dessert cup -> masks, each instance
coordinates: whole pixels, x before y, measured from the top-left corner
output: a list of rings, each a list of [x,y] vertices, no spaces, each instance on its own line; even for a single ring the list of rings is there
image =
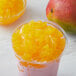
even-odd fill
[[[19,76],[57,76],[58,69],[60,61],[61,58],[63,53],[66,48],[67,40],[66,35],[64,31],[60,26],[55,23],[47,21],[42,20],[45,22],[47,22],[48,27],[49,26],[52,26],[56,28],[63,33],[63,36],[66,40],[65,48],[62,53],[59,57],[51,61],[47,62],[35,62],[37,61],[32,62],[24,61],[21,57],[20,59],[20,55],[19,57],[16,53],[16,55],[18,62],[17,66],[18,65]],[[19,26],[16,30],[21,28],[23,26]]]

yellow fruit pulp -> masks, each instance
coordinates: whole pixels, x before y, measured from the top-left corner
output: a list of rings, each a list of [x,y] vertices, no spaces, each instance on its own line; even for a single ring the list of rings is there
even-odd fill
[[[0,24],[9,24],[17,20],[24,12],[24,10],[26,6],[26,0],[0,0]]]
[[[62,32],[61,32],[56,28],[52,26],[48,26],[48,24],[49,23],[40,21],[34,22],[36,21],[32,21],[28,23],[21,26],[22,27],[18,29],[13,33],[12,38],[12,42],[14,50],[18,56],[20,56],[23,60],[31,62],[34,61],[40,62],[44,62],[44,61],[48,62],[55,59],[59,57],[63,51],[65,47],[66,40],[63,35]]]

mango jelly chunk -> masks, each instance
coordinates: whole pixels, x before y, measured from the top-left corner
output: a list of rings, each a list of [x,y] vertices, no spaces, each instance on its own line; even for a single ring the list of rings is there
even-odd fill
[[[59,57],[63,51],[65,47],[66,41],[65,37],[64,37],[62,32],[61,32],[56,28],[50,24],[50,27],[47,22],[37,21],[38,22],[33,21],[29,21],[31,22],[22,25],[21,28],[18,29],[13,33],[12,38],[12,42],[13,48],[17,55],[21,57],[21,59],[22,59],[26,61],[32,62],[33,61],[42,62],[46,62],[44,61],[48,62],[55,59]]]
[[[23,10],[26,6],[25,7],[26,3],[26,0],[0,0],[0,24],[8,24],[13,22],[19,18],[23,13],[24,11]]]

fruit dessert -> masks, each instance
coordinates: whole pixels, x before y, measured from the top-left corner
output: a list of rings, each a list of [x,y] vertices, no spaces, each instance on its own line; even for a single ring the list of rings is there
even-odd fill
[[[62,52],[63,52],[64,48],[65,48],[66,40],[62,32],[58,29],[52,25],[47,22],[37,21],[38,22],[33,21],[29,21],[31,22],[24,24],[15,30],[15,31],[12,36],[12,44],[17,57],[19,61],[19,64],[25,67],[25,69],[21,71],[23,71],[24,72],[23,75],[21,76],[28,76],[24,74],[25,72],[24,71],[27,67],[28,69],[28,65],[29,66],[31,70],[32,66],[35,70],[35,68],[38,69],[43,68],[41,69],[45,68],[45,65],[42,64],[46,63],[53,62],[53,64],[50,63],[50,65],[55,66],[55,68],[52,69],[51,67],[50,70],[53,70],[54,69],[55,71],[56,65],[58,65],[59,62],[58,61]],[[51,74],[50,73],[49,71],[49,75],[46,75],[46,74],[43,76],[50,76],[50,75],[55,76]],[[32,73],[31,72],[31,76],[37,76],[35,73],[35,75]],[[44,75],[40,73],[37,74],[41,74],[38,76],[42,76]],[[57,63],[52,61],[57,60]]]
[[[15,21],[23,14],[26,7],[26,0],[0,0],[0,24],[6,25],[7,24],[13,23]]]

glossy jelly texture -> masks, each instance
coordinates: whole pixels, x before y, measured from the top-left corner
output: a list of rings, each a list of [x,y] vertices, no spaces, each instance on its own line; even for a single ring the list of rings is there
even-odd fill
[[[15,31],[12,36],[12,42],[14,50],[19,57],[22,57],[20,58],[26,61],[33,62],[48,62],[53,60],[59,57],[63,51],[65,47],[66,42],[65,37],[64,37],[62,32],[61,32],[56,28],[50,24],[49,26],[47,22],[37,21],[38,22],[32,21],[31,21],[28,23],[24,24],[15,30]]]
[[[15,21],[23,14],[26,7],[26,0],[0,0],[0,24],[5,24],[3,25],[9,24]]]

